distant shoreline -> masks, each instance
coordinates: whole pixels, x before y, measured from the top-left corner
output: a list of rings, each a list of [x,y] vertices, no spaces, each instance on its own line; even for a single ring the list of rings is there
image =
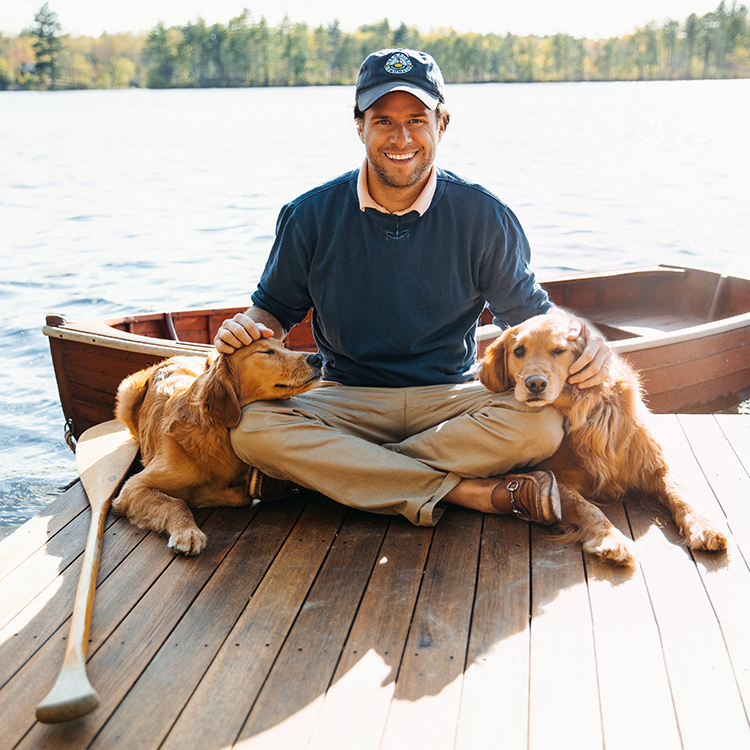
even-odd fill
[[[247,11],[225,24],[208,25],[202,19],[179,26],[166,27],[161,23],[147,33],[103,34],[97,38],[64,36],[56,16],[45,3],[26,32],[13,38],[0,35],[0,90],[160,88],[222,88],[354,85],[361,60],[374,50],[390,47],[421,49],[432,54],[439,63],[447,83],[538,83],[741,79],[750,78],[750,26],[746,6],[721,2],[716,10],[699,17],[694,13],[683,22],[668,19],[661,24],[651,23],[625,36],[593,40],[562,34],[541,37],[493,34],[458,33],[449,28],[422,34],[414,27],[391,28],[387,20],[364,26],[353,32],[343,32],[336,21],[327,26],[311,27],[304,23],[283,22],[276,27],[253,21]]]
[[[258,84],[248,85],[223,85],[205,86],[185,85],[181,86],[157,87],[137,86],[89,88],[76,87],[48,89],[14,88],[0,89],[0,95],[7,93],[52,93],[75,92],[118,91],[133,91],[220,90],[291,88],[306,89],[328,87],[353,87],[354,83],[301,83],[296,84],[262,85]],[[750,76],[737,76],[730,78],[668,78],[641,80],[636,79],[580,80],[545,81],[489,80],[453,82],[447,80],[446,85],[525,85],[548,84],[596,84],[619,83],[647,84],[658,83],[683,83],[690,82],[699,83],[707,81],[725,81],[748,80]]]

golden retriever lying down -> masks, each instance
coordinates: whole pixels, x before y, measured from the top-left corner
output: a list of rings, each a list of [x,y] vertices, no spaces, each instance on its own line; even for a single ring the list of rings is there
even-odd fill
[[[251,502],[243,490],[250,468],[236,457],[230,443],[229,429],[239,423],[242,406],[254,401],[288,398],[312,388],[321,376],[322,357],[318,354],[288,351],[277,339],[264,338],[229,355],[219,354],[216,358],[175,357],[129,376],[119,385],[115,414],[126,425],[140,446],[144,470],[129,479],[112,505],[113,512],[126,516],[137,526],[169,534],[169,547],[188,555],[201,553],[206,543],[206,536],[197,526],[190,507],[239,506]]]
[[[568,320],[565,314],[558,312],[535,317],[507,331],[490,346],[482,362],[479,379],[490,390],[499,392],[513,388],[517,401],[540,406],[552,404],[566,416],[566,434],[558,452],[535,468],[552,471],[557,478],[561,496],[563,539],[582,542],[584,549],[609,562],[627,566],[634,566],[633,543],[615,528],[601,511],[584,498],[605,502],[621,499],[631,490],[654,497],[669,510],[690,548],[706,550],[726,549],[726,538],[710,521],[696,513],[679,494],[660,447],[647,427],[648,410],[643,400],[638,376],[624,360],[614,355],[606,380],[600,385],[582,390],[567,383],[568,368],[583,350],[583,340],[567,340]]]

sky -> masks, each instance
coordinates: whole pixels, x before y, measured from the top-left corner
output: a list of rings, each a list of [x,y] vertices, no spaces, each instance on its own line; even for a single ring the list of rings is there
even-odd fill
[[[721,0],[548,0],[474,0],[468,3],[457,0],[402,0],[397,3],[379,5],[370,0],[204,0],[48,0],[48,5],[56,14],[64,32],[74,36],[107,33],[148,31],[160,21],[167,26],[182,25],[201,17],[209,24],[218,22],[224,24],[248,7],[254,21],[264,17],[271,26],[278,25],[286,14],[292,22],[303,22],[311,26],[328,25],[337,19],[343,32],[352,32],[362,25],[388,19],[392,28],[404,22],[424,33],[442,27],[451,27],[459,32],[531,34],[544,35],[567,33],[577,37],[597,38],[622,35],[651,21],[661,24],[667,17],[683,22],[693,12],[700,16],[716,8]],[[0,31],[13,35],[32,25],[34,16],[46,0],[0,0]]]

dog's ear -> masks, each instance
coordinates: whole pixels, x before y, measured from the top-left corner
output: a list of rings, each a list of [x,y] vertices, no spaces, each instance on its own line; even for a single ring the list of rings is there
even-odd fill
[[[201,395],[201,404],[206,416],[219,423],[228,427],[234,427],[239,423],[241,416],[241,411],[238,394],[239,390],[239,381],[230,364],[228,358],[221,353],[216,360],[208,366],[205,376],[205,380]]]
[[[503,392],[508,390],[512,385],[509,380],[507,368],[507,350],[510,332],[506,331],[489,346],[482,360],[478,375],[480,382],[489,390],[495,392]]]
[[[570,345],[570,349],[577,358],[582,354],[587,344],[587,340],[583,333],[584,327],[588,330],[589,336],[593,335],[597,335],[604,338],[603,334],[588,320],[572,313],[556,308],[547,313],[547,315],[556,315],[569,327],[572,318],[576,318],[581,326],[581,333],[576,339],[569,339]]]

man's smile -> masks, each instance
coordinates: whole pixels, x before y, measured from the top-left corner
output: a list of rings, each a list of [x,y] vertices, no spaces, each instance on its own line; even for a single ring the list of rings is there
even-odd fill
[[[368,180],[370,193],[373,199],[388,211],[402,210],[412,204],[426,183],[433,165],[437,148],[444,130],[444,122],[418,98],[405,91],[393,91],[379,98],[364,114],[363,118],[357,121],[359,134],[366,148],[368,164]]]

